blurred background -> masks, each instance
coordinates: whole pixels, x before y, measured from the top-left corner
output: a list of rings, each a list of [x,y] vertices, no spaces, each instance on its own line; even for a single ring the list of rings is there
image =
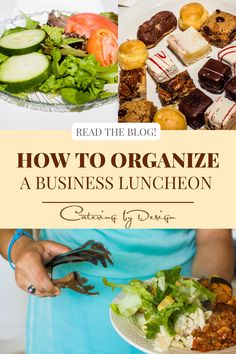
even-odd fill
[[[17,288],[14,278],[14,271],[10,267],[8,263],[0,257],[0,326],[0,354],[22,354],[24,351],[25,324],[25,320],[27,304],[27,295]]]

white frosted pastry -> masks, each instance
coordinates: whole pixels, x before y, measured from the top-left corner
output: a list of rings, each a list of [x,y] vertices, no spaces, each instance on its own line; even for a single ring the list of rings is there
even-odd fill
[[[158,83],[166,81],[174,77],[178,72],[178,68],[169,56],[168,54],[163,51],[162,51],[158,53],[148,59],[146,63],[147,63],[148,70],[153,78]]]
[[[234,128],[236,124],[236,102],[234,102],[226,98],[221,96],[206,110],[205,115],[205,124],[209,129],[216,130],[222,129],[225,130],[229,130]]]
[[[232,72],[235,77],[236,73],[236,45],[230,45],[221,50],[218,54],[218,60],[222,62],[224,62],[230,65],[232,70]]]
[[[199,32],[193,27],[189,27],[188,29],[183,32],[178,33],[170,35],[167,39],[167,41],[170,47],[179,57],[183,61],[186,66],[190,65],[207,56],[211,51],[211,46]]]

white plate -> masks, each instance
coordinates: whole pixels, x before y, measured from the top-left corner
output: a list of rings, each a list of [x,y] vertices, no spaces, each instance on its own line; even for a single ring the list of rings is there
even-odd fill
[[[179,12],[182,6],[190,2],[190,0],[139,0],[136,4],[125,11],[120,17],[119,23],[120,25],[119,40],[121,44],[128,39],[137,39],[137,31],[140,25],[158,12],[166,10],[172,11],[178,19],[179,17]],[[168,34],[157,46],[149,50],[150,56],[154,55],[154,54],[163,50],[167,51],[170,56],[177,66],[180,72],[187,70],[192,78],[196,86],[204,92],[210,97],[215,100],[219,95],[209,93],[209,92],[201,88],[198,82],[198,72],[209,58],[217,59],[217,54],[222,49],[212,46],[212,53],[207,57],[187,67],[179,60],[167,46],[167,40]],[[203,4],[209,12],[211,14],[218,8],[223,11],[229,12],[236,15],[236,2],[233,0],[226,0],[222,1],[210,0],[206,1],[200,0],[198,1]],[[154,103],[159,109],[162,106],[156,91],[156,85],[153,79],[147,73],[147,85],[148,99],[154,102]],[[179,27],[171,33],[180,32]]]
[[[126,318],[116,315],[110,308],[110,319],[113,326],[117,333],[127,342],[134,347],[145,353],[152,354],[160,353],[165,354],[188,354],[199,353],[201,352],[184,349],[172,348],[167,351],[163,351],[161,352],[154,349],[153,342],[152,340],[146,339],[145,335],[142,332],[135,320],[135,315],[131,318]],[[216,351],[212,351],[207,353],[218,354],[236,354],[236,346],[233,347],[224,350]],[[117,303],[124,295],[121,293],[117,295],[113,301],[113,303]]]
[[[133,6],[137,1],[138,0],[118,0],[118,6],[122,6],[129,7]]]

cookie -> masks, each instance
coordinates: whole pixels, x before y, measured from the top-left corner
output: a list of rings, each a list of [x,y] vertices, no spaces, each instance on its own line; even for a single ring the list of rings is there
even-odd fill
[[[209,43],[217,47],[223,48],[228,45],[235,40],[236,36],[236,16],[229,13],[224,12],[220,10],[216,10],[206,21],[201,28],[201,33]]]
[[[140,101],[126,102],[122,104],[121,104],[120,108],[118,112],[118,119],[120,123],[149,123],[153,121],[153,118],[157,110],[157,109],[151,101],[142,100]]]

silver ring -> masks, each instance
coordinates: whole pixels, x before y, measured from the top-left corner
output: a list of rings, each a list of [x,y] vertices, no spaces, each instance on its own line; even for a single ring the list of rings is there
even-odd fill
[[[32,295],[35,294],[36,290],[36,288],[32,285],[31,285],[27,288],[27,292]]]

